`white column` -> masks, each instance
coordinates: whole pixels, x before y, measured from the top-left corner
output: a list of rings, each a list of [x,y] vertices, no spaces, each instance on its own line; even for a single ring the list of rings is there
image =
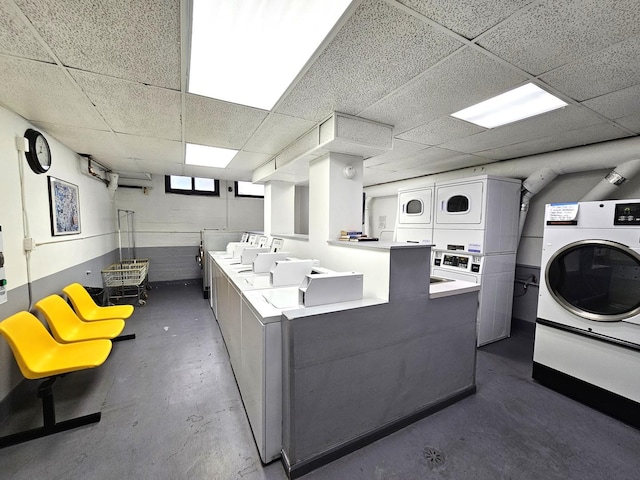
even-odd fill
[[[283,234],[290,234],[294,233],[295,210],[295,185],[292,183],[277,181],[270,181],[265,184],[264,209],[264,230],[266,235]]]

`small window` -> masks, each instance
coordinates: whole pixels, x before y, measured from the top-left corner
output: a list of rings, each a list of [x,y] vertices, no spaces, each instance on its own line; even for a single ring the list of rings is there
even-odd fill
[[[413,199],[413,200],[408,201],[406,205],[406,213],[410,215],[418,215],[422,213],[423,211],[423,205],[422,201],[417,199]]]
[[[446,206],[446,211],[449,213],[463,213],[469,211],[469,198],[463,195],[455,195],[448,199]]]
[[[171,193],[193,195],[215,196],[219,196],[219,180],[206,178],[182,176],[168,175],[165,178],[165,193]]]
[[[235,197],[243,197],[264,198],[264,185],[260,184],[255,184],[250,182],[242,181],[235,181]]]

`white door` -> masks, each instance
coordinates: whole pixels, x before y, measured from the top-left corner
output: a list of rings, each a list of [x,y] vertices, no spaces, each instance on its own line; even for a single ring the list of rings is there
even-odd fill
[[[432,224],[432,207],[433,189],[431,187],[398,192],[398,225]]]
[[[485,181],[475,181],[473,182],[441,186],[436,186],[436,202],[435,227],[441,226],[450,227],[457,225],[476,225],[480,226],[483,220],[483,214],[482,210]]]

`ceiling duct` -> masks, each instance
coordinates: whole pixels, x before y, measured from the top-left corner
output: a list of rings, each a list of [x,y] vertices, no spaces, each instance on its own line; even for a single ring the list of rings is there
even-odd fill
[[[109,180],[108,175],[111,170],[92,159],[91,155],[79,153],[80,159],[80,163],[79,165],[81,173],[99,181],[103,183],[109,188]]]

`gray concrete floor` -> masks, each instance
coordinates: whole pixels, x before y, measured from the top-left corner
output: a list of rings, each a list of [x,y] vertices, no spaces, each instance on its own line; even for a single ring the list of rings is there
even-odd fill
[[[181,284],[153,288],[146,306],[137,308],[124,333],[136,333],[138,339],[115,344],[108,361],[98,369],[70,374],[58,380],[55,391],[58,420],[102,410],[102,420],[96,424],[0,450],[0,479],[258,479],[281,480],[287,478],[279,461],[263,466],[258,456],[217,324],[198,286]],[[516,479],[640,479],[640,431],[534,383],[530,377],[533,338],[528,334],[514,332],[512,338],[478,349],[477,394],[303,477],[309,480]],[[33,393],[38,382],[25,382],[11,398],[16,400],[15,413],[0,423],[0,436],[41,422],[40,406]]]

